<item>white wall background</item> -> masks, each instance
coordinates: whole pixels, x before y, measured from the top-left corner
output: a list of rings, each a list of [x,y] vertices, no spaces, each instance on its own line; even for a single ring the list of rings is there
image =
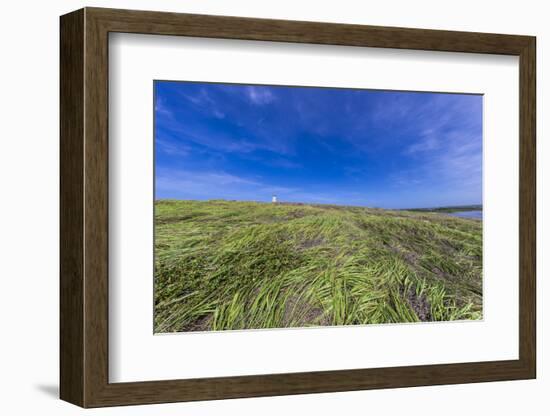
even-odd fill
[[[550,286],[543,281],[550,261],[544,258],[544,247],[550,236],[550,227],[541,214],[550,207],[549,192],[542,189],[549,179],[550,147],[544,139],[545,102],[550,101],[550,85],[546,74],[550,69],[547,59],[550,54],[550,29],[545,2],[533,0],[514,1],[494,0],[429,1],[387,0],[383,2],[343,0],[335,1],[255,0],[157,0],[83,1],[53,0],[46,2],[20,0],[3,4],[0,20],[2,59],[0,66],[0,115],[1,125],[0,178],[3,198],[0,207],[0,320],[2,326],[2,340],[0,344],[0,411],[4,414],[46,414],[65,415],[80,414],[81,409],[58,400],[58,89],[59,85],[58,16],[83,6],[96,6],[303,20],[537,35],[538,39],[538,214],[538,300],[539,360],[537,380],[330,394],[326,394],[118,408],[85,411],[89,414],[116,415],[214,415],[347,414],[399,414],[405,411],[408,415],[521,414],[538,415],[549,414],[550,362],[544,354],[549,332],[542,330],[549,312],[542,302],[550,297]]]

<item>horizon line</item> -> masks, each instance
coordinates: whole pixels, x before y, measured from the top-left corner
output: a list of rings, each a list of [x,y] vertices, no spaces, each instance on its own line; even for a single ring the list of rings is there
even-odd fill
[[[260,200],[246,200],[217,198],[205,199],[192,199],[170,198],[155,198],[153,202],[170,201],[185,201],[208,202],[216,201],[235,202],[246,202],[266,204],[281,205],[285,204],[292,205],[318,205],[352,207],[391,210],[399,210],[403,211],[412,210],[446,209],[450,208],[483,207],[483,203],[469,203],[463,204],[441,205],[418,207],[392,208],[387,208],[369,205],[357,205],[337,203],[308,202],[290,201],[278,201],[276,202]]]

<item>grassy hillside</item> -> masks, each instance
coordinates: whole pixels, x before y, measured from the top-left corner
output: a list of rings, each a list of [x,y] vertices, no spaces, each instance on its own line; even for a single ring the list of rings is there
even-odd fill
[[[482,225],[480,221],[452,217],[440,214],[321,205],[275,204],[222,201],[166,201],[155,203],[155,332],[294,327],[471,319],[481,319],[482,293]]]

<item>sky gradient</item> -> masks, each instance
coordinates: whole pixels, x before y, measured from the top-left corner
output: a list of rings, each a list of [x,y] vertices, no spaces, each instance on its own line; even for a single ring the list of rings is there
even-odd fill
[[[474,95],[342,89],[155,81],[155,199],[215,199],[269,201],[274,193],[280,201],[368,206],[386,208],[407,208],[478,204],[482,203],[482,96]]]

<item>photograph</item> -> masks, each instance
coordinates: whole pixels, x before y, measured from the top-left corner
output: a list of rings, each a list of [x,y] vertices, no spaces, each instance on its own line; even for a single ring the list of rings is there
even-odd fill
[[[154,153],[154,322],[154,333],[274,329],[383,324],[401,324],[483,320],[483,94],[385,90],[316,86],[243,84],[155,79],[153,83]]]

